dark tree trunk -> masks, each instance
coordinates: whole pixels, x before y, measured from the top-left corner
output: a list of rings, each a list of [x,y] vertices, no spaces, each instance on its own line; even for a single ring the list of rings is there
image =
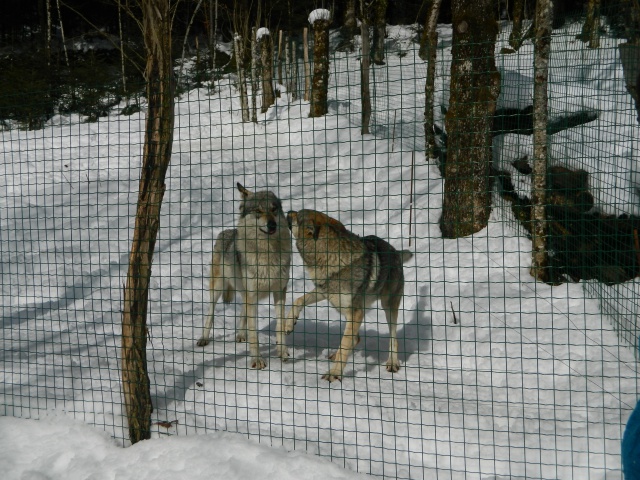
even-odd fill
[[[588,0],[587,5],[587,15],[581,33],[578,38],[584,42],[588,42],[589,48],[599,48],[600,6],[600,0]]]
[[[361,135],[369,134],[370,132],[369,128],[372,109],[371,105],[370,86],[370,50],[369,27],[364,14],[361,23],[362,54],[361,65],[361,90],[362,114]]]
[[[524,38],[523,33],[523,24],[525,9],[525,0],[514,0],[513,9],[513,24],[512,31],[509,37],[509,43],[512,48],[517,51],[522,44]]]
[[[533,145],[534,144],[531,199],[532,207],[532,226],[531,230],[532,238],[532,264],[530,272],[535,279],[549,283],[553,280],[550,275],[547,245],[547,225],[545,212],[546,200],[547,158],[548,153],[547,142],[547,104],[548,70],[551,42],[552,9],[550,0],[537,0],[536,7],[534,51]]]
[[[345,4],[344,19],[344,23],[342,27],[342,35],[344,43],[349,46],[349,50],[353,51],[354,47],[354,38],[358,31],[356,17],[356,0],[346,0]]]
[[[314,31],[313,68],[313,75],[311,88],[310,111],[310,117],[319,117],[325,115],[328,110],[327,100],[328,92],[329,62],[329,27],[330,21],[327,19],[316,19],[312,26]]]
[[[491,128],[500,88],[500,76],[495,65],[494,50],[498,27],[495,17],[495,2],[491,0],[454,0],[452,4],[453,20],[453,39],[449,109],[445,121],[448,139],[443,206],[443,212],[440,220],[442,235],[446,238],[455,238],[473,234],[486,226],[491,212],[492,182],[489,174],[492,159],[491,146]]]
[[[238,82],[238,87],[240,99],[240,105],[243,122],[250,122],[250,115],[246,79],[243,38],[237,32],[234,36],[234,50],[236,62]]]
[[[147,331],[146,320],[149,284],[154,250],[159,226],[161,206],[165,189],[165,177],[171,156],[174,121],[174,89],[171,50],[171,18],[169,0],[141,0],[143,31],[147,60],[145,73],[147,84],[148,111],[146,121],[145,140],[135,225],[124,297],[122,333],[122,383],[131,443],[150,438],[150,418],[152,406],[147,368],[146,349]]]
[[[374,0],[373,5],[373,41],[372,56],[373,62],[377,65],[384,65],[385,52],[384,41],[386,34],[386,22],[387,0]]]
[[[262,102],[261,113],[265,113],[275,101],[275,95],[273,87],[273,60],[271,44],[271,36],[264,34],[259,40],[259,47],[261,54],[262,91]]]

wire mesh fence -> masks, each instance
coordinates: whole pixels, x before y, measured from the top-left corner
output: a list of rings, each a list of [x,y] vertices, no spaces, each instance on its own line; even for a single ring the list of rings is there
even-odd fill
[[[639,302],[634,244],[640,200],[636,180],[638,125],[618,54],[620,40],[606,23],[597,50],[576,39],[582,24],[570,19],[553,34],[549,91],[549,165],[560,178],[549,183],[571,208],[571,223],[554,216],[552,256],[563,283],[553,286],[535,282],[529,273],[531,244],[523,211],[531,186],[533,46],[525,42],[517,52],[505,53],[511,26],[502,24],[495,55],[502,82],[493,135],[494,208],[488,226],[475,236],[443,240],[439,226],[444,188],[440,160],[425,159],[424,114],[426,65],[418,57],[416,27],[387,27],[385,64],[372,67],[372,126],[370,135],[361,135],[360,52],[331,49],[328,115],[309,119],[309,103],[280,84],[275,104],[253,122],[242,122],[236,75],[229,74],[186,90],[176,98],[175,133],[149,295],[147,356],[153,403],[153,437],[225,430],[331,458],[349,468],[387,478],[621,478],[620,439],[639,392],[636,358]],[[145,100],[141,96],[139,112],[123,102],[97,119],[75,114],[54,114],[41,128],[29,130],[5,121],[2,136],[1,254],[2,258],[2,414],[35,418],[52,409],[103,428],[124,445],[128,444],[120,380],[122,300],[132,234],[144,135]],[[323,381],[346,326],[345,318],[326,301],[305,307],[287,341],[290,357],[285,363],[278,358],[276,309],[270,299],[257,302],[257,330],[264,369],[253,369],[249,345],[237,341],[237,324],[244,314],[241,295],[215,307],[211,344],[197,346],[209,308],[209,280],[215,237],[240,222],[238,181],[250,191],[272,190],[287,210],[313,209],[325,213],[359,236],[375,235],[414,255],[404,266],[404,293],[398,317],[399,373],[386,369],[390,333],[383,309],[377,304],[367,311],[357,345],[339,383]],[[435,121],[440,151],[446,152],[445,116],[448,105],[452,38],[450,26],[439,26]],[[285,304],[288,312],[294,300],[314,289],[311,276],[294,245]],[[304,85],[303,67],[297,85]]]

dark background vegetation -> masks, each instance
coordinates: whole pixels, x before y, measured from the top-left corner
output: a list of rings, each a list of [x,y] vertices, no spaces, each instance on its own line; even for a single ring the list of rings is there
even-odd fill
[[[126,99],[129,106],[122,111],[126,114],[137,111],[137,101],[144,93],[143,79],[144,63],[142,39],[138,21],[140,17],[135,0],[121,0],[120,13],[117,0],[0,0],[0,127],[18,126],[30,129],[39,128],[56,113],[78,113],[90,121],[95,120]],[[266,26],[273,31],[281,29],[297,35],[308,25],[307,16],[314,8],[329,8],[333,13],[333,28],[341,27],[345,0],[303,2],[294,0],[218,0],[217,42],[229,41],[238,29],[238,18],[242,18],[245,25]],[[197,58],[195,68],[189,71],[188,77],[182,78],[177,93],[215,78],[210,47],[215,0],[203,0],[200,8],[194,16],[199,0],[178,0],[176,6],[173,33],[174,58],[181,59],[185,35],[188,31],[187,55]],[[429,4],[428,0],[388,0],[387,24],[423,24]],[[567,0],[557,3],[558,18],[569,11],[582,12],[584,0]],[[216,52],[216,74],[234,67],[225,53]],[[439,23],[451,23],[450,0],[443,0]],[[496,0],[496,15],[508,19],[510,2]],[[536,3],[532,0],[529,10],[532,15]],[[124,74],[122,64],[121,47],[124,54]],[[51,29],[47,28],[50,11]]]

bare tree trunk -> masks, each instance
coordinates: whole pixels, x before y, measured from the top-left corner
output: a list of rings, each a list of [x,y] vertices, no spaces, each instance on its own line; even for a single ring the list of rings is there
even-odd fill
[[[57,0],[57,11],[60,28],[62,45],[65,58],[65,63],[68,68],[70,66],[69,62],[68,53],[65,41],[65,37],[60,7],[60,0]]]
[[[436,65],[436,59],[438,36],[436,28],[438,16],[442,0],[431,0],[429,7],[427,19],[419,51],[420,58],[427,61],[427,73],[425,87],[425,125],[424,123],[426,146],[426,153],[428,158],[435,158],[434,108],[435,81]]]
[[[244,54],[243,41],[240,35],[237,32],[234,36],[234,46],[236,61],[238,80],[238,87],[240,98],[240,103],[243,122],[249,122],[250,120],[246,80],[246,75],[244,63]]]
[[[285,36],[285,80],[284,84],[287,92],[290,98],[291,86],[292,72],[291,55],[290,38],[287,32]]]
[[[344,19],[344,23],[342,27],[342,33],[343,41],[350,51],[354,51],[354,38],[357,33],[356,8],[356,0],[346,0],[345,4]]]
[[[146,323],[149,284],[154,250],[160,219],[160,211],[165,189],[165,178],[171,155],[174,123],[174,88],[171,51],[171,16],[169,0],[141,0],[143,33],[147,58],[146,71],[148,110],[145,129],[145,139],[135,226],[129,261],[129,265],[125,290],[122,323],[122,383],[131,443],[150,438],[150,417],[152,409],[146,354],[147,328]]]
[[[545,210],[546,200],[547,158],[548,153],[547,142],[547,104],[548,70],[551,43],[552,23],[552,8],[550,0],[537,0],[536,6],[534,56],[533,141],[534,146],[532,176],[532,190],[531,194],[532,210],[531,216],[532,220],[532,264],[530,272],[535,279],[548,283],[552,281],[549,269],[549,261],[547,247],[547,230]]]
[[[362,54],[361,65],[361,89],[362,111],[362,118],[361,135],[370,134],[370,120],[372,111],[370,91],[370,49],[369,28],[363,6],[362,10],[361,29]]]
[[[294,39],[292,42],[292,71],[291,86],[290,97],[292,101],[298,100],[298,80],[299,72],[298,65],[297,48],[297,44]]]
[[[598,48],[599,44],[600,8],[600,0],[588,0],[587,5],[587,15],[581,33],[578,38],[584,42],[589,42],[589,48]]]
[[[260,36],[259,42],[259,46],[261,53],[262,81],[262,102],[261,113],[266,113],[270,106],[274,104],[275,100],[275,95],[273,87],[273,64],[271,42],[271,38],[270,34],[265,33]]]
[[[624,74],[626,87],[634,101],[637,114],[637,120],[640,124],[640,2],[637,0],[625,0],[622,4],[624,9],[625,27],[625,35],[627,42],[619,44],[619,52]]]
[[[217,66],[216,68],[217,46],[217,34],[218,12],[218,0],[215,0],[214,17],[213,37],[212,42],[211,48],[212,56],[212,87],[216,79],[216,72]]]
[[[47,61],[47,66],[51,68],[51,32],[52,28],[51,9],[50,0],[46,0],[46,27],[47,27],[45,35],[45,53]]]
[[[522,30],[525,10],[525,0],[514,0],[513,13],[513,24],[512,31],[509,37],[509,43],[512,48],[516,51],[520,48],[524,39]]]
[[[279,29],[278,36],[278,53],[276,61],[277,61],[277,73],[278,77],[277,80],[280,85],[284,85],[282,67],[284,59],[282,52],[282,43],[283,31]]]
[[[310,100],[311,81],[310,66],[309,54],[308,33],[308,29],[306,26],[303,30],[303,55],[304,77],[304,93],[303,98],[306,102]]]
[[[260,62],[260,57],[256,37],[257,27],[252,27],[251,44],[251,108],[251,118],[252,122],[257,123],[257,97],[259,77],[258,67]]]
[[[124,43],[122,23],[122,17],[121,13],[122,9],[120,2],[117,2],[118,10],[118,21],[120,41],[120,46],[121,68],[123,88],[123,92],[126,97],[127,104],[128,106],[129,99],[127,95],[126,75],[125,66],[125,58]]]
[[[384,65],[385,52],[384,41],[386,34],[386,22],[387,0],[374,0],[373,5],[373,55],[372,53],[373,62],[377,65]]]
[[[457,238],[475,233],[486,226],[491,212],[492,182],[489,174],[492,160],[490,133],[500,88],[500,75],[495,66],[494,50],[498,30],[494,0],[452,0],[453,20],[453,39],[449,109],[445,121],[448,138],[443,207],[440,223],[443,238]]]
[[[319,117],[325,115],[328,110],[327,100],[328,92],[329,64],[329,29],[330,19],[322,17],[315,20],[312,25],[314,32],[314,70],[312,83],[311,96],[310,117]]]

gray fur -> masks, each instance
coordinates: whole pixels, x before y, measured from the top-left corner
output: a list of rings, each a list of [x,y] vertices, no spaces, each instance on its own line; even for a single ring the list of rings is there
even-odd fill
[[[266,298],[272,293],[277,317],[276,339],[278,356],[285,362],[290,355],[286,346],[283,324],[284,320],[284,304],[289,275],[291,256],[291,237],[286,225],[286,221],[280,201],[276,195],[269,191],[250,192],[238,183],[238,189],[242,195],[239,219],[236,228],[222,231],[216,239],[213,253],[210,284],[211,300],[210,312],[204,326],[202,335],[198,342],[198,346],[206,346],[210,340],[210,334],[213,324],[215,306],[221,296],[226,303],[232,300],[234,291],[240,293],[243,303],[243,309],[236,337],[238,342],[248,341],[252,360],[252,368],[263,369],[267,364],[260,355],[256,322],[257,302]]]

